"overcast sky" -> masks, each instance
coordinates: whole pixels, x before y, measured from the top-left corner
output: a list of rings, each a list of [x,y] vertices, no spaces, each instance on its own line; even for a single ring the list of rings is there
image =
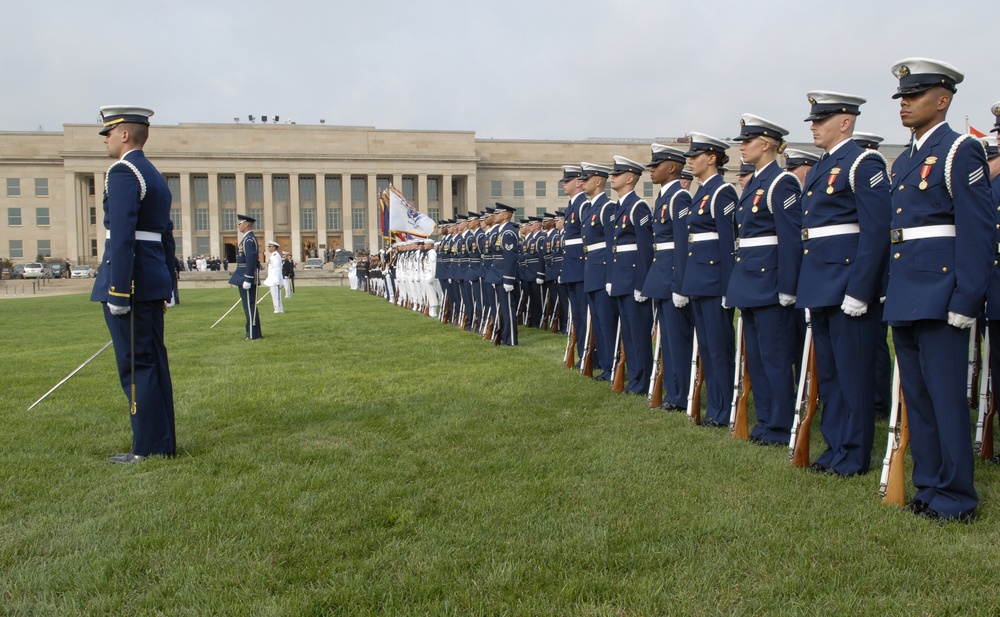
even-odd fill
[[[139,104],[155,109],[154,124],[248,121],[247,114],[276,116],[303,124],[365,125],[383,129],[469,130],[481,138],[522,139],[648,138],[678,136],[694,130],[722,138],[737,135],[741,113],[753,113],[789,128],[791,141],[809,141],[806,93],[816,88],[866,96],[857,129],[884,135],[891,144],[909,138],[898,119],[891,65],[911,55],[946,60],[966,73],[948,118],[955,129],[964,131],[967,114],[972,126],[987,132],[994,120],[989,110],[1000,94],[994,47],[1000,31],[997,0],[841,0],[837,2],[692,0],[509,0],[502,2],[463,0],[338,0],[121,2],[38,0],[9,4],[0,23],[3,87],[0,97],[0,131],[60,131],[64,123],[96,123],[98,107],[108,104]]]

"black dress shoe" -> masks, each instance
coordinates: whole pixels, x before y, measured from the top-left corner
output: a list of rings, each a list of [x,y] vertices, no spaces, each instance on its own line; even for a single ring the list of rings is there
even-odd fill
[[[705,427],[714,428],[721,428],[729,426],[720,423],[713,419],[709,418],[702,422],[701,426]]]
[[[676,405],[668,402],[665,402],[658,407],[664,411],[671,412],[685,412],[686,409]]]
[[[815,473],[826,474],[833,473],[830,468],[817,462],[814,462],[806,468]]]
[[[143,461],[146,457],[130,453],[120,453],[110,457],[107,459],[109,463],[122,464],[131,464]]]
[[[929,504],[919,499],[914,498],[904,506],[904,510],[908,511],[918,516],[929,508]]]

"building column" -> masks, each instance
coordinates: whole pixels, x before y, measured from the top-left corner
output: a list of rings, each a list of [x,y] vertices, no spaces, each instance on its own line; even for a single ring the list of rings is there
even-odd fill
[[[377,174],[369,173],[367,180],[367,198],[365,224],[366,224],[366,235],[368,239],[368,245],[372,250],[379,246],[378,228],[377,221],[378,203]]]
[[[325,180],[325,174],[321,172],[315,172],[316,220],[315,224],[318,249],[320,257],[325,259],[324,251],[331,250],[327,242],[326,213]]]
[[[440,215],[443,220],[453,218],[455,213],[452,198],[452,183],[453,177],[449,174],[443,174],[440,187],[441,195],[441,211]]]
[[[194,229],[191,183],[191,175],[188,171],[179,173],[180,193],[181,226],[183,257],[184,259],[193,255]],[[103,178],[100,186],[103,186]]]
[[[420,173],[417,177],[416,191],[415,200],[417,204],[416,208],[425,214],[429,214],[429,204],[427,190],[427,183],[428,175],[425,173]]]
[[[402,194],[403,192],[402,187],[403,175],[399,173],[395,173],[390,177],[392,178],[391,182],[392,186]]]
[[[291,252],[294,260],[304,264],[306,258],[302,242],[300,225],[301,221],[301,210],[299,186],[299,173],[289,173],[289,205],[290,241],[292,248]]]
[[[351,199],[351,177],[350,173],[343,173],[341,176],[341,207],[342,213],[341,217],[342,225],[342,230],[345,250],[353,251],[356,250],[353,244],[353,220],[351,215],[351,211],[353,206]]]
[[[266,238],[270,237],[274,237],[274,231],[276,223],[276,217],[273,200],[273,181],[271,172],[262,172],[262,182],[264,222],[260,229],[261,235],[257,236],[259,248],[264,249],[267,241]]]
[[[471,172],[466,178],[466,211],[477,210],[477,180],[475,172]]]
[[[208,174],[209,222],[210,226],[209,231],[209,237],[210,241],[209,250],[211,256],[222,258],[221,244],[220,240],[221,220],[219,199],[218,174],[213,172]]]

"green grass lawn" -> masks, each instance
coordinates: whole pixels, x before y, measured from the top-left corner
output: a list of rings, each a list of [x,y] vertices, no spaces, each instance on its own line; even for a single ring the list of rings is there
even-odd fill
[[[110,349],[29,413],[26,407],[110,339],[99,310],[82,295],[0,301],[3,365],[7,368],[0,419],[0,615],[697,615],[701,614],[988,615],[1000,611],[997,577],[1000,543],[999,468],[977,462],[977,481],[982,503],[976,523],[941,527],[880,503],[877,492],[886,425],[878,425],[873,473],[850,479],[820,476],[790,467],[786,451],[730,439],[728,431],[695,427],[682,415],[649,410],[643,398],[619,395],[560,366],[566,338],[522,329],[519,348],[495,348],[475,336],[347,288],[301,287],[280,315],[272,315],[269,299],[261,303],[264,341],[246,342],[238,310],[212,330],[208,327],[238,299],[235,290],[183,290],[181,305],[167,313],[167,335],[177,410],[178,456],[129,466],[109,465],[105,457],[129,448],[131,435]],[[817,417],[813,452],[820,452]]]

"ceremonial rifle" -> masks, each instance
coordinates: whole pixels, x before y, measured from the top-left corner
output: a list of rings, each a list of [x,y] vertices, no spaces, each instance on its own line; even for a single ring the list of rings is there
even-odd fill
[[[975,320],[970,329],[970,336],[968,354],[967,385],[967,394],[968,406],[974,409],[978,408],[978,400],[975,394],[976,388],[975,386],[980,374],[981,364],[978,329],[978,320]]]
[[[994,457],[993,434],[993,421],[995,413],[995,398],[992,391],[992,373],[989,363],[991,342],[988,332],[982,347],[984,369],[980,374],[979,403],[974,448],[981,460],[990,460]]]
[[[242,302],[242,298],[239,298],[234,304],[231,308],[209,328],[212,329],[219,323]]]
[[[110,340],[105,344],[96,352],[60,381],[37,400],[29,407],[27,411],[32,409],[62,385],[96,358],[112,344],[112,340]]]
[[[449,290],[446,289],[443,296],[443,302],[439,316],[439,323],[449,323],[449,310],[450,306],[449,301]]]
[[[569,316],[569,321],[567,339],[567,345],[564,354],[563,364],[566,369],[574,369],[575,350],[577,342],[577,338],[575,329],[575,325],[572,318],[572,311]]]
[[[583,355],[580,361],[580,369],[581,375],[589,378],[593,378],[593,362],[596,344],[590,308],[588,305],[587,310],[587,319],[584,336]]]
[[[552,309],[550,305],[551,295],[551,288],[546,288],[542,303],[542,312],[538,330],[544,331],[549,321],[550,312]]]
[[[691,368],[691,373],[688,398],[687,415],[688,419],[695,424],[701,424],[701,390],[703,379],[703,373],[699,353],[699,347],[696,328],[693,332],[693,338]]]
[[[552,333],[557,333],[559,326],[559,321],[561,318],[561,313],[562,309],[560,304],[557,299],[554,305],[550,315],[549,331]]]
[[[896,361],[892,378],[891,411],[889,426],[887,450],[883,465],[879,491],[884,503],[896,505],[901,507],[905,505],[905,453],[909,440],[909,433],[905,402],[900,386],[900,378],[898,362]]]
[[[612,388],[612,392],[619,393],[624,392],[625,363],[626,361],[622,336],[622,327],[621,320],[619,317],[615,343],[615,354],[613,366]]]
[[[733,388],[733,399],[730,418],[730,431],[733,438],[745,440],[749,439],[748,416],[748,398],[751,390],[748,372],[748,361],[747,357],[743,316],[741,312],[737,320],[736,345],[736,364]]]
[[[656,315],[654,315],[654,363],[653,372],[650,379],[649,391],[647,397],[649,404],[649,408],[656,408],[662,405],[663,401],[663,374],[661,340],[662,335]]]
[[[803,353],[799,366],[799,384],[796,401],[796,414],[793,424],[789,445],[789,456],[793,466],[802,468],[810,466],[810,450],[811,426],[818,403],[818,381],[811,323],[807,322]]]

